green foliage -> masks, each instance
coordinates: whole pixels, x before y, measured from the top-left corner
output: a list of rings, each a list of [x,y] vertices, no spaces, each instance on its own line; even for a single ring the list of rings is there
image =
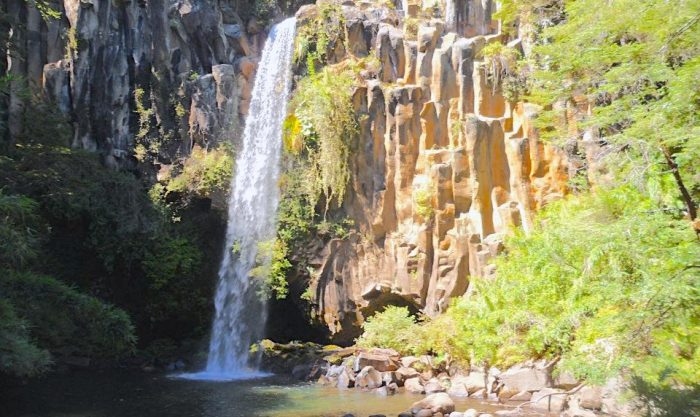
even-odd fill
[[[254,10],[253,15],[259,20],[261,24],[265,25],[274,17],[274,13],[277,6],[276,0],[255,0],[254,5]]]
[[[327,55],[329,50],[334,47],[339,42],[345,42],[344,23],[344,18],[342,10],[338,4],[330,1],[326,2],[318,2],[318,15],[312,19],[298,30],[295,40],[295,44],[294,63],[306,63],[309,75],[313,75],[316,71],[316,63],[323,65],[327,63]]]
[[[105,270],[112,271],[118,262],[129,262],[139,255],[139,249],[148,236],[158,225],[155,211],[150,206],[142,186],[134,177],[127,173],[110,171],[101,166],[97,157],[87,152],[71,151],[61,148],[32,147],[20,147],[8,157],[0,160],[0,186],[4,186],[11,192],[27,196],[38,202],[41,216],[54,225],[60,224],[71,230],[76,239],[81,239],[71,248],[56,248],[75,252],[77,248],[83,247],[99,251],[99,258]],[[82,272],[65,270],[66,274],[74,275]],[[49,244],[59,242],[50,239]],[[53,230],[58,233],[64,230]]]
[[[283,299],[287,296],[288,288],[286,277],[287,270],[292,266],[288,259],[288,249],[284,240],[278,239],[273,239],[268,241],[259,242],[256,258],[257,266],[250,272],[251,276],[260,280],[261,282],[262,295],[266,298],[273,294],[278,299]]]
[[[481,364],[506,366],[530,357],[562,358],[559,366],[588,381],[601,382],[625,369],[631,370],[646,380],[662,386],[695,383],[700,372],[698,329],[700,290],[700,244],[686,223],[670,217],[637,191],[627,187],[569,199],[549,205],[540,216],[538,224],[528,237],[521,232],[507,241],[508,253],[497,260],[498,277],[494,281],[475,280],[476,290],[474,296],[461,298],[447,313],[456,324],[453,355]]]
[[[5,156],[0,156],[0,187],[5,189],[0,199],[0,209],[7,220],[0,227],[0,233],[14,235],[12,245],[3,243],[11,250],[3,251],[2,266],[9,268],[29,268],[75,285],[84,292],[98,294],[128,311],[132,316],[141,340],[147,344],[151,338],[171,338],[176,341],[205,334],[210,324],[211,298],[223,227],[220,215],[190,195],[192,204],[175,199],[176,193],[169,195],[169,203],[177,205],[181,218],[176,224],[154,207],[143,184],[129,172],[111,170],[101,166],[97,154],[33,145],[14,148]],[[22,202],[21,206],[34,206],[33,211],[6,208],[9,202]],[[164,187],[154,193],[158,201],[165,192]]]
[[[424,219],[427,220],[431,219],[434,213],[433,206],[433,197],[432,186],[428,183],[421,187],[414,190],[413,195],[415,202],[416,209],[416,213]]]
[[[65,51],[65,59],[69,61],[74,60],[78,58],[78,54],[80,43],[77,30],[75,27],[71,27],[66,30],[65,35],[66,48]]]
[[[387,306],[383,311],[370,317],[362,324],[363,332],[361,336],[356,340],[356,344],[361,347],[380,347],[393,349],[403,354],[413,354],[411,347],[418,336],[418,332],[419,326],[416,321],[415,317],[411,316],[406,307]]]
[[[50,364],[50,357],[47,351],[38,347],[32,339],[29,330],[29,324],[24,320],[18,317],[13,307],[7,300],[0,298],[0,372],[21,377],[32,376],[44,372]]]
[[[362,335],[356,340],[356,344],[361,347],[379,347],[390,348],[407,355],[414,355],[433,354],[443,358],[449,349],[449,335],[453,334],[453,322],[446,316],[441,316],[433,319],[426,317],[422,317],[418,320],[412,316],[407,307],[387,306],[384,310],[368,318],[362,325],[363,331]]]
[[[40,13],[42,17],[45,21],[55,20],[61,18],[61,12],[55,9],[51,6],[49,1],[43,0],[28,0],[27,2],[36,8]]]
[[[37,202],[27,197],[19,195],[6,195],[0,190],[0,246],[0,265],[7,267],[21,268],[36,258],[40,239],[38,232],[40,222],[37,213]]]
[[[37,345],[67,354],[75,354],[96,357],[116,357],[131,352],[135,342],[134,329],[127,315],[124,311],[102,302],[96,298],[80,293],[74,289],[50,277],[24,272],[3,271],[3,277],[0,281],[0,289],[4,297],[22,302],[13,303],[16,313],[31,325],[31,333],[37,340]]]
[[[286,124],[285,144],[301,143],[287,147],[305,159],[305,173],[304,192],[310,205],[314,207],[322,194],[325,198],[327,211],[331,203],[334,199],[338,204],[342,203],[350,176],[349,161],[349,153],[357,133],[357,124],[352,104],[352,95],[353,78],[346,72],[335,73],[332,69],[327,68],[322,71],[301,81],[290,104],[290,118]]]
[[[207,150],[197,146],[193,148],[189,157],[183,161],[180,169],[176,169],[177,174],[169,176],[163,179],[165,193],[176,193],[193,195],[199,197],[208,197],[215,191],[226,192],[232,175],[233,167],[233,153],[230,147],[222,144],[218,148]]]
[[[606,142],[624,150],[625,157],[614,156],[613,168],[621,171],[619,177],[643,185],[653,177],[677,173],[677,197],[687,189],[687,195],[682,196],[690,216],[700,197],[700,178],[697,161],[700,157],[700,92],[700,3],[694,0],[682,0],[671,2],[652,0],[614,0],[610,1],[586,0],[561,2],[540,0],[505,1],[503,14],[522,21],[548,21],[546,9],[561,17],[540,25],[540,41],[526,65],[531,67],[529,100],[547,106],[557,102],[569,104],[569,108],[583,101],[593,105],[593,110],[579,126],[599,134]],[[561,106],[553,106],[540,117],[539,124],[547,138],[566,141],[570,134],[566,121],[569,116]]]
[[[202,255],[200,250],[191,242],[183,238],[175,238],[161,241],[156,244],[153,252],[146,255],[143,263],[145,272],[150,281],[150,285],[153,290],[160,290],[171,282],[177,280],[183,276],[191,275],[196,273],[201,265],[201,261]]]
[[[405,36],[407,40],[416,40],[417,38],[418,31],[421,20],[417,18],[412,17],[408,17],[404,19],[403,31]]]
[[[494,93],[499,87],[506,99],[512,102],[516,102],[521,95],[526,92],[526,78],[523,67],[519,60],[521,56],[519,51],[513,48],[508,47],[500,42],[492,42],[485,46],[480,53],[485,62],[485,69],[488,81],[492,86]]]

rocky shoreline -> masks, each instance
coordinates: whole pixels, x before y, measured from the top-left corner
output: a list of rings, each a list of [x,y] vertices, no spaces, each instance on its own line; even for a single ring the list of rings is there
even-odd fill
[[[310,343],[296,343],[280,344],[265,339],[250,350],[253,355],[260,355],[262,369],[273,372],[290,374],[296,379],[344,390],[357,390],[380,396],[400,395],[405,393],[427,395],[423,400],[416,402],[399,417],[472,417],[540,415],[569,417],[630,416],[630,409],[620,402],[621,386],[613,381],[601,387],[589,386],[564,373],[552,375],[553,364],[542,360],[525,362],[504,370],[463,367],[449,359],[426,355],[420,356],[403,356],[391,349],[326,346]],[[480,412],[474,409],[456,410],[454,398],[469,398],[492,403],[504,409],[492,413]]]

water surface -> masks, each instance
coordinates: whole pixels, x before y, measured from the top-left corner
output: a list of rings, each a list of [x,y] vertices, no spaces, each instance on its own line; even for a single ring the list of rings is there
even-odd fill
[[[366,417],[373,414],[398,415],[424,396],[402,393],[388,397],[355,390],[341,390],[309,384],[300,384],[283,377],[275,376],[259,379],[221,382],[186,380],[134,371],[112,371],[106,372],[80,371],[62,375],[53,374],[22,386],[15,386],[0,393],[0,416],[5,417],[319,417],[323,416],[338,417],[350,412],[357,417]],[[506,408],[475,400],[455,399],[458,411],[474,408],[483,412]]]

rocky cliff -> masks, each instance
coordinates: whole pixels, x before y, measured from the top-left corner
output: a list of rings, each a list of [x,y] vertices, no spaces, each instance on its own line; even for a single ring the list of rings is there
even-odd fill
[[[68,120],[72,129],[71,147],[101,152],[109,165],[133,167],[137,161],[155,165],[170,164],[178,157],[187,156],[194,145],[206,148],[237,136],[249,102],[256,60],[266,36],[263,25],[251,11],[255,9],[252,3],[222,0],[177,0],[122,1],[70,0],[38,3],[21,0],[9,0],[4,11],[12,28],[7,72],[14,76],[9,99],[8,138],[21,138],[25,121],[22,116],[31,100],[23,89],[27,84],[34,95],[55,105]],[[54,16],[42,15],[41,8],[52,8]]]
[[[395,9],[364,2],[342,4],[343,38],[328,47],[329,63],[372,56],[379,60],[378,71],[363,74],[364,81],[353,92],[353,106],[359,122],[359,134],[353,148],[351,186],[343,207],[359,230],[346,239],[333,239],[324,247],[317,274],[312,280],[314,317],[326,324],[339,342],[354,337],[363,318],[388,304],[404,305],[434,316],[447,308],[450,298],[469,292],[469,276],[489,276],[495,272],[488,261],[501,250],[503,238],[516,227],[529,228],[535,211],[551,200],[564,196],[569,169],[566,154],[541,142],[532,120],[539,109],[529,103],[508,101],[481,52],[490,43],[504,43],[525,53],[520,37],[504,35],[492,15],[496,3],[488,0],[449,1],[445,4],[397,4]],[[318,15],[318,6],[304,6],[296,15],[301,26]],[[412,34],[408,26],[417,22],[417,33]]]

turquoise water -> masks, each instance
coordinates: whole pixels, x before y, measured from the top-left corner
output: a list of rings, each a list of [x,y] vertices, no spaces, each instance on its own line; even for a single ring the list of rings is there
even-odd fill
[[[114,372],[93,372],[81,371],[63,375],[51,375],[24,385],[16,385],[9,388],[3,387],[0,393],[0,416],[5,417],[319,417],[323,416],[338,417],[350,412],[357,417],[366,417],[373,414],[384,414],[391,417],[408,409],[413,402],[420,400],[422,396],[403,393],[387,397],[356,390],[341,391],[335,388],[323,387],[311,384],[300,384],[278,376],[259,379],[219,382],[176,379],[163,375],[157,375],[134,371]],[[491,412],[508,407],[472,400],[456,399],[457,411],[474,408],[482,412]]]

